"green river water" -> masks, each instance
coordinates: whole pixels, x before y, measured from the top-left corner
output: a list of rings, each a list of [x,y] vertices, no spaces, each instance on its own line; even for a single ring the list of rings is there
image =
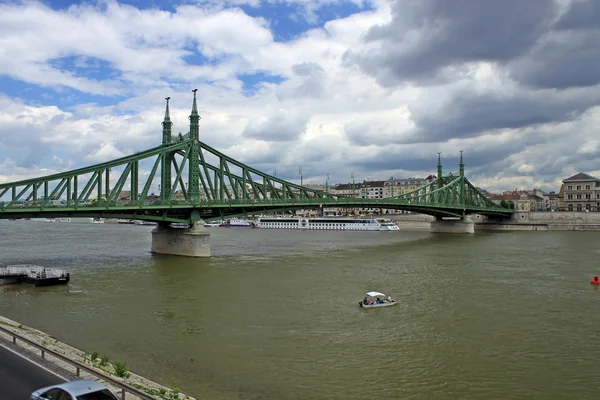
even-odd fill
[[[75,347],[125,361],[132,371],[197,397],[210,400],[277,399],[600,399],[600,288],[588,284],[592,277],[600,274],[600,232],[512,232],[465,235],[437,235],[424,232],[319,232],[234,228],[210,228],[213,258],[199,259],[150,255],[151,226],[0,221],[0,263],[30,263],[69,269],[72,283],[64,287],[36,288],[17,284],[0,288],[0,314],[46,332]],[[362,310],[357,304],[368,290],[379,290],[400,300],[396,307]]]

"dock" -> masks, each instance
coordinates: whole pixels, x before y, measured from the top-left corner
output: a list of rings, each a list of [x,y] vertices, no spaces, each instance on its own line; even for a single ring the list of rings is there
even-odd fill
[[[60,269],[51,268],[30,264],[21,264],[17,265],[0,265],[0,284],[5,283],[23,283],[35,286],[49,286],[67,284],[70,280],[70,274],[64,270]]]

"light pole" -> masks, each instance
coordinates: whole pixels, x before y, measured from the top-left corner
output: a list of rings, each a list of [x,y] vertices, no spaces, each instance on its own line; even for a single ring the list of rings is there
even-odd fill
[[[302,167],[299,167],[299,174],[301,179],[301,183],[300,186],[303,186],[303,176]]]
[[[326,177],[326,179],[325,192],[328,193],[328,186],[329,174],[327,174]]]

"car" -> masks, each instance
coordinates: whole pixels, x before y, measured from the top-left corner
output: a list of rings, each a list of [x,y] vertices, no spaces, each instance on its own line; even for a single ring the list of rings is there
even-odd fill
[[[118,400],[116,396],[109,391],[105,386],[100,383],[93,380],[76,380],[39,389],[32,393],[30,399],[33,400]]]

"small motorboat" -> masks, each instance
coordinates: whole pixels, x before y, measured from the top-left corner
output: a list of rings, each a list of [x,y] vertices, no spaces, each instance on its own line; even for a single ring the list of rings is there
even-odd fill
[[[371,308],[386,307],[396,305],[398,302],[390,296],[386,296],[386,295],[380,292],[370,291],[372,292],[367,292],[365,298],[361,301],[359,301],[359,306],[365,308]]]

